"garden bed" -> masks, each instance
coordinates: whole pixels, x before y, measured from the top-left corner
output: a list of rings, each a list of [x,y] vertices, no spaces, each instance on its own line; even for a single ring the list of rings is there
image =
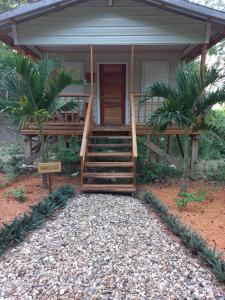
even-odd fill
[[[30,206],[36,204],[40,201],[46,196],[48,195],[48,190],[42,188],[42,179],[40,175],[37,174],[33,175],[21,175],[16,181],[11,183],[4,188],[0,188],[0,207],[1,205],[0,214],[0,227],[3,222],[8,223],[12,221],[16,217],[21,215],[26,212],[30,211]],[[67,183],[73,186],[79,185],[79,178],[75,177],[76,178],[71,178],[64,176],[53,176],[52,181],[53,186],[53,190],[58,187],[63,185],[63,184]],[[20,189],[21,187],[24,191],[24,194],[26,198],[24,202],[19,201],[10,193],[14,189]],[[0,173],[0,183],[4,182],[4,175]]]
[[[209,245],[218,250],[223,252],[225,257],[225,186],[218,185],[213,183],[205,182],[203,183],[191,182],[189,192],[196,192],[200,190],[206,191],[206,197],[204,202],[199,203],[193,202],[183,209],[178,208],[174,200],[178,196],[180,181],[173,181],[173,182],[161,184],[143,185],[139,187],[144,190],[153,192],[169,209],[172,214],[180,219],[182,223],[192,227],[194,231],[200,234],[209,244]]]

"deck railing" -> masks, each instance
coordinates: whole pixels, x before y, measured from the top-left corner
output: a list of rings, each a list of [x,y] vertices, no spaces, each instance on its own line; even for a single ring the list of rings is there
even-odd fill
[[[94,100],[92,94],[89,98],[89,99],[86,116],[82,139],[81,147],[80,152],[81,170],[80,178],[81,182],[81,186],[83,183],[83,176],[85,159],[88,146],[88,139],[92,129],[93,125],[93,118]]]
[[[66,95],[60,94],[59,98],[64,100],[65,102],[72,101],[76,103],[77,104],[75,108],[73,110],[64,112],[65,111],[60,111],[55,114],[50,118],[48,120],[45,125],[45,129],[49,128],[53,129],[53,128],[57,129],[58,127],[56,126],[60,126],[60,128],[65,127],[76,125],[84,125],[84,123],[87,111],[88,103],[90,95],[86,94],[76,94]],[[36,126],[33,121],[25,124],[24,125],[22,130],[37,130]]]
[[[132,94],[133,100],[135,104],[136,118],[136,123],[138,127],[143,126],[145,125],[148,117],[149,113],[151,113],[158,109],[162,104],[164,102],[164,98],[158,97],[150,97],[146,95],[142,94]]]
[[[56,124],[63,123],[77,123],[81,124],[84,123],[84,122],[86,115],[88,104],[89,99],[90,95],[86,94],[70,94],[72,95],[64,94],[60,94],[59,98],[64,100],[66,102],[72,101],[76,103],[76,106],[72,111],[62,112],[57,113],[47,122],[52,123],[58,123]]]
[[[132,143],[132,154],[134,166],[133,169],[134,174],[136,172],[136,168],[137,152],[137,143],[136,126],[136,118],[135,103],[135,99],[134,95],[131,95],[131,102],[130,109],[131,107],[130,122],[131,127]],[[134,176],[134,182],[136,177],[137,176]],[[135,185],[135,182],[134,183]]]

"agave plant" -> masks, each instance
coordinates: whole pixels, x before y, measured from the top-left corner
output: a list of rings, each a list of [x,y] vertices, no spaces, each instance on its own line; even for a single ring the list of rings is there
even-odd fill
[[[176,125],[184,130],[184,156],[182,182],[180,190],[180,194],[186,192],[187,192],[188,182],[189,149],[189,133],[195,129],[199,129],[204,122],[204,118],[206,115],[215,104],[225,102],[225,89],[224,85],[217,85],[221,78],[219,70],[214,68],[206,69],[204,79],[200,74],[200,69],[198,65],[194,64],[188,64],[190,65],[180,66],[178,69],[176,77],[176,86],[172,86],[163,82],[157,82],[145,90],[147,95],[153,97],[161,97],[165,99],[164,103],[154,112],[148,116],[147,123],[149,127],[154,128],[159,131],[164,131],[170,126],[175,124]]]
[[[58,96],[64,88],[71,84],[81,84],[81,81],[74,82],[72,75],[65,71],[62,60],[53,59],[46,56],[42,60],[35,62],[28,58],[12,52],[6,52],[1,58],[0,63],[1,89],[7,91],[7,97],[0,99],[0,106],[1,110],[10,114],[13,127],[22,128],[27,123],[32,122],[36,125],[40,133],[41,153],[42,161],[46,162],[47,158],[47,154],[44,133],[44,127],[47,121],[58,111],[66,111],[74,109],[75,103],[71,101],[65,102],[61,99]]]

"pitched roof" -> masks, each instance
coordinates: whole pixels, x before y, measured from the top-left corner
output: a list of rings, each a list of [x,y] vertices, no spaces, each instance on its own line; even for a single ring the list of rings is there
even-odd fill
[[[217,10],[198,4],[194,3],[184,0],[144,0],[152,5],[159,6],[164,9],[168,9],[177,13],[185,14],[191,17],[196,17],[205,20],[209,19],[216,22],[220,23],[225,24],[225,13],[221,11]],[[28,4],[18,6],[17,8],[5,12],[0,15],[0,25],[6,24],[12,20],[21,20],[38,15],[43,12],[47,13],[50,12],[57,7],[62,7],[70,5],[81,1],[77,0],[41,0],[36,2]]]

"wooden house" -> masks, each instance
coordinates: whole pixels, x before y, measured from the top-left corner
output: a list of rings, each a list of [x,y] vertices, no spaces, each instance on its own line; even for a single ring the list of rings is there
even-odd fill
[[[0,15],[0,39],[4,42],[22,53],[38,59],[47,53],[64,58],[66,67],[79,77],[87,80],[87,84],[83,86],[71,86],[64,90],[60,96],[66,100],[71,98],[78,103],[76,111],[58,114],[45,126],[45,135],[62,135],[67,136],[78,135],[82,137],[81,154],[81,189],[87,191],[134,191],[136,187],[135,180],[137,152],[137,136],[158,134],[145,126],[147,115],[161,105],[164,99],[157,98],[151,98],[144,102],[143,90],[154,82],[160,80],[173,84],[175,80],[176,69],[179,64],[188,62],[201,54],[201,66],[203,71],[205,61],[206,51],[225,37],[225,13],[183,0],[46,0],[42,0],[37,2],[21,6]],[[33,124],[27,124],[22,130],[26,143],[26,156],[32,156],[32,137],[38,136],[38,131]],[[189,132],[192,139],[192,164],[196,161],[198,154],[198,137],[200,132]],[[168,138],[168,152],[170,148],[170,137],[174,135],[178,137],[185,133],[180,129],[173,126],[164,133]],[[149,147],[160,156],[159,146],[149,142]],[[98,179],[108,179],[110,183],[98,183]]]

